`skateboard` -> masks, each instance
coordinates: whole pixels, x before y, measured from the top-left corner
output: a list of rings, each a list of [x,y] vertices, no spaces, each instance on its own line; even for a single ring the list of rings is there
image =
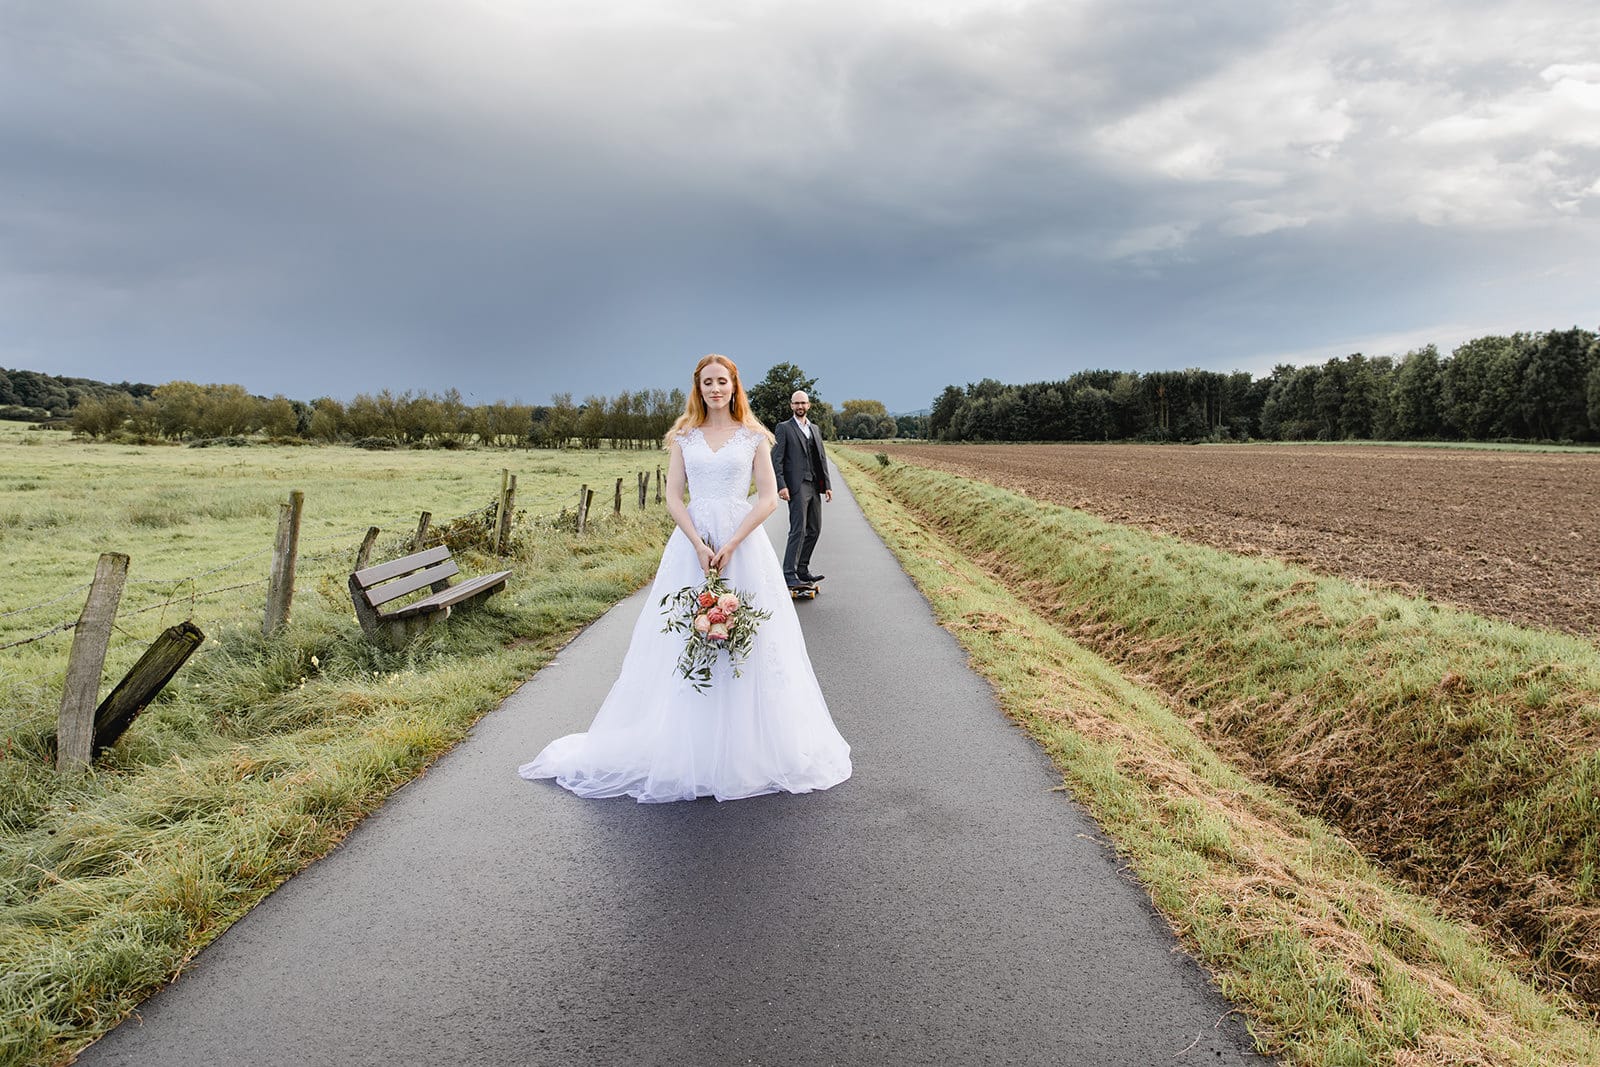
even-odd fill
[[[813,599],[819,594],[819,587],[815,584],[807,584],[798,586],[788,586],[791,598],[796,600],[803,599]]]

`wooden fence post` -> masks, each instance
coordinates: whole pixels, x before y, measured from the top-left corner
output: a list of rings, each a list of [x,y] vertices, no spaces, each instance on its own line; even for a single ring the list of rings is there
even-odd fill
[[[638,472],[637,477],[637,493],[639,510],[644,511],[646,508],[646,500],[649,478],[647,472]]]
[[[502,546],[502,531],[505,527],[505,517],[507,509],[507,493],[511,475],[509,469],[502,469],[500,490],[497,499],[494,531],[491,540],[491,552],[495,555],[501,554]]]
[[[517,479],[516,474],[509,474],[509,479],[502,497],[495,538],[496,555],[509,554],[511,529],[513,518]]]
[[[368,529],[358,550],[353,570],[362,570],[368,565],[370,555],[380,531],[378,527],[374,526]]]
[[[288,623],[293,595],[298,538],[305,493],[292,490],[288,503],[280,505],[280,518],[271,573],[269,580],[263,634],[269,637]]]
[[[105,553],[100,556],[90,591],[76,626],[68,663],[57,726],[57,770],[63,772],[80,770],[89,767],[93,752],[95,714],[101,677],[113,622],[127,576],[131,557],[120,553]]]
[[[135,718],[167,684],[204,640],[204,634],[188,620],[165,630],[99,706],[94,717],[93,753],[97,754],[115,743],[131,724]]]
[[[615,484],[614,509],[614,514],[620,517],[622,510],[622,494],[623,478],[617,477]]]
[[[593,495],[586,484],[582,484],[580,488],[579,501],[577,512],[577,531],[580,535],[585,532],[588,509]]]
[[[431,512],[425,510],[420,513],[419,523],[411,547],[412,552],[419,552],[425,547],[425,543],[430,530],[431,520]]]
[[[655,468],[655,485],[654,502],[658,504],[662,503],[663,499],[662,494],[662,478],[660,465]]]

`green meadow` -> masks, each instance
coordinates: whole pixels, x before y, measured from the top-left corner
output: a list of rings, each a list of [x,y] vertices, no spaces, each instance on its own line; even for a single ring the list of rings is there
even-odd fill
[[[658,451],[366,451],[344,447],[191,448],[96,445],[0,422],[0,549],[8,563],[0,604],[0,646],[0,678],[0,1063],[55,1063],[110,1026],[276,885],[331,848],[395,788],[417,774],[558,650],[573,633],[651,577],[670,521],[659,504],[638,511],[635,475],[665,461]],[[519,478],[511,559],[457,549],[464,575],[512,566],[508,588],[471,613],[457,613],[400,652],[380,649],[363,639],[344,583],[368,526],[383,529],[372,559],[401,555],[423,509],[465,531],[499,492],[502,468]],[[91,774],[63,778],[50,767],[55,722],[71,633],[49,631],[76,618],[100,552],[126,552],[132,561],[105,668],[103,694],[163,628],[191,618],[207,641]],[[293,489],[306,493],[291,624],[272,640],[260,635],[278,509]],[[586,483],[597,491],[589,530],[581,537],[561,518]],[[613,516],[613,487],[624,478],[624,514]]]

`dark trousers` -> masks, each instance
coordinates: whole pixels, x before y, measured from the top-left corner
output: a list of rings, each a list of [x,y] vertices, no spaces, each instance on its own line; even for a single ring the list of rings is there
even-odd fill
[[[786,580],[791,583],[801,580],[801,576],[810,574],[810,559],[821,531],[822,519],[822,500],[814,481],[807,480],[790,486],[789,513],[789,528],[783,562],[783,568]]]

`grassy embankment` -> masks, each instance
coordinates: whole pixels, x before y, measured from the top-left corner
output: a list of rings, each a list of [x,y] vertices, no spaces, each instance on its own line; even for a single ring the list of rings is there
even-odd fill
[[[0,423],[0,545],[9,565],[0,613],[38,604],[89,580],[100,551],[127,551],[133,563],[106,669],[106,686],[119,677],[160,630],[191,615],[209,639],[94,773],[73,781],[57,777],[47,765],[70,632],[0,652],[0,1063],[53,1063],[109,1026],[281,881],[330,849],[392,790],[418,773],[557,650],[573,632],[650,577],[666,527],[663,507],[611,520],[610,486],[662,461],[658,453],[366,452],[345,448],[184,449],[89,445]],[[575,499],[581,481],[597,487],[597,526],[582,540],[526,516],[519,526],[510,587],[476,612],[454,616],[402,652],[382,652],[363,639],[353,617],[344,578],[367,525],[386,528],[373,559],[396,556],[423,508],[444,520],[486,506],[498,490],[502,466],[519,474],[518,506],[532,516],[551,516]],[[307,492],[301,558],[291,627],[270,642],[258,633],[278,507],[292,488]],[[0,645],[76,617],[82,591],[57,604],[0,618]],[[507,564],[468,550],[457,554],[467,575]],[[191,601],[188,596],[247,582],[251,585]]]
[[[1564,636],[1521,630],[1266,560],[1243,558],[1121,526],[975,482],[838,447],[862,506],[1013,716],[1055,759],[1069,787],[1116,840],[1188,946],[1214,970],[1226,994],[1247,1010],[1263,1046],[1299,1064],[1589,1064],[1600,1062],[1600,1037],[1584,1005],[1557,986],[1591,977],[1598,816],[1595,741],[1600,661],[1593,646]],[[1459,916],[1468,911],[1504,938],[1531,946],[1539,967]],[[1413,882],[1407,886],[1361,855],[1342,834]]]

